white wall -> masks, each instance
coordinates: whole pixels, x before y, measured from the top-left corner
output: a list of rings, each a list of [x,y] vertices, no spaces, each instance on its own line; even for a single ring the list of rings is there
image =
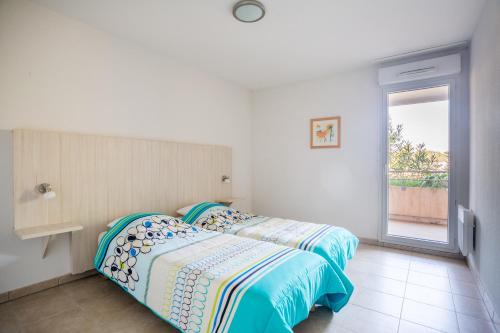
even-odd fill
[[[477,242],[476,251],[468,258],[477,269],[481,280],[485,286],[490,298],[489,307],[493,306],[496,310],[496,321],[500,323],[500,262],[498,256],[500,252],[500,0],[488,0],[479,21],[472,40],[471,51],[471,156],[470,183],[470,205],[476,216],[477,234]]]
[[[233,149],[233,194],[246,199],[239,205],[247,209],[251,207],[251,93],[240,87],[176,63],[142,47],[117,38],[24,0],[1,0],[0,5],[0,130],[19,128],[47,129],[215,144],[230,145]],[[41,240],[20,241],[13,234],[10,188],[10,137],[7,131],[0,132],[0,293],[12,289],[65,274],[70,271],[68,239],[64,237],[56,241],[48,258],[40,260]]]
[[[253,169],[254,176],[253,205],[255,211],[262,214],[332,224],[345,227],[361,237],[376,239],[378,235],[378,230],[380,211],[379,192],[379,181],[380,177],[379,160],[378,121],[379,117],[380,91],[377,81],[375,68],[366,68],[355,71],[337,75],[331,78],[317,80],[256,92],[254,96],[254,150]],[[309,149],[309,119],[326,116],[342,116],[342,147],[338,149]]]

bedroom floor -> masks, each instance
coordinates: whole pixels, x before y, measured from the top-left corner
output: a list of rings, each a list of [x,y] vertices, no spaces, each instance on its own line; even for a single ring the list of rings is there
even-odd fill
[[[348,306],[334,316],[325,309],[318,308],[308,319],[297,326],[293,331],[304,333],[315,332],[334,333],[355,332],[399,332],[404,333],[413,332],[496,332],[469,271],[464,262],[374,246],[362,245],[353,261],[348,264],[347,273],[356,285],[356,290]],[[178,332],[162,321],[112,283],[98,276],[93,276],[0,305],[0,332]],[[498,323],[496,329],[500,330]]]

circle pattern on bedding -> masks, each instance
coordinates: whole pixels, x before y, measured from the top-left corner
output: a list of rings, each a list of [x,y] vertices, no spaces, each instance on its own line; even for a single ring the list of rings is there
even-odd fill
[[[232,228],[233,225],[237,224],[241,224],[252,218],[258,216],[253,214],[243,213],[234,209],[225,207],[223,208],[216,207],[215,209],[212,209],[208,215],[197,220],[195,225],[201,228],[212,231],[224,232]]]
[[[149,253],[153,247],[159,244],[163,244],[169,239],[176,237],[183,238],[193,236],[200,231],[197,227],[186,224],[182,221],[176,218],[162,215],[154,215],[142,219],[142,223],[137,224],[126,229],[126,234],[118,237],[114,240],[115,244],[114,253],[106,258],[103,272],[108,276],[120,283],[123,287],[131,290],[135,290],[135,283],[139,281],[140,276],[135,268],[138,259],[141,255]]]

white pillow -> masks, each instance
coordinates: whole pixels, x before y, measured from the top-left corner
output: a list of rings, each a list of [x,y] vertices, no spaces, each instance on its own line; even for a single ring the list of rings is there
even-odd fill
[[[177,211],[176,211],[179,215],[184,216],[195,206],[201,203],[196,203],[191,205],[178,209]]]
[[[101,232],[98,236],[98,244],[99,244],[102,238],[103,236],[104,238],[104,235],[108,232],[104,231],[106,232]]]
[[[124,217],[126,216],[122,216],[120,217],[119,217],[115,219],[109,223],[107,225],[108,228],[112,228],[118,221]]]

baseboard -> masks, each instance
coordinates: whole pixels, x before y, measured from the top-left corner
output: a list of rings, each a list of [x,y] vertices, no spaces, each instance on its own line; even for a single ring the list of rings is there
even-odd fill
[[[476,284],[477,285],[488,312],[493,322],[500,325],[500,310],[495,308],[494,304],[491,300],[492,298],[490,297],[486,287],[480,278],[479,273],[475,265],[474,260],[473,261],[469,255],[466,259],[468,265],[474,277]]]
[[[462,260],[466,259],[459,253],[453,253],[435,250],[418,248],[409,246],[395,244],[383,242],[377,240],[368,238],[358,237],[362,244],[373,245],[383,247],[398,249],[413,252],[433,255],[448,258]]]
[[[0,294],[0,304],[5,302],[10,301],[32,294],[48,289],[84,278],[97,274],[97,271],[94,269],[78,274],[68,274],[58,277],[43,281],[27,286],[16,289]]]

